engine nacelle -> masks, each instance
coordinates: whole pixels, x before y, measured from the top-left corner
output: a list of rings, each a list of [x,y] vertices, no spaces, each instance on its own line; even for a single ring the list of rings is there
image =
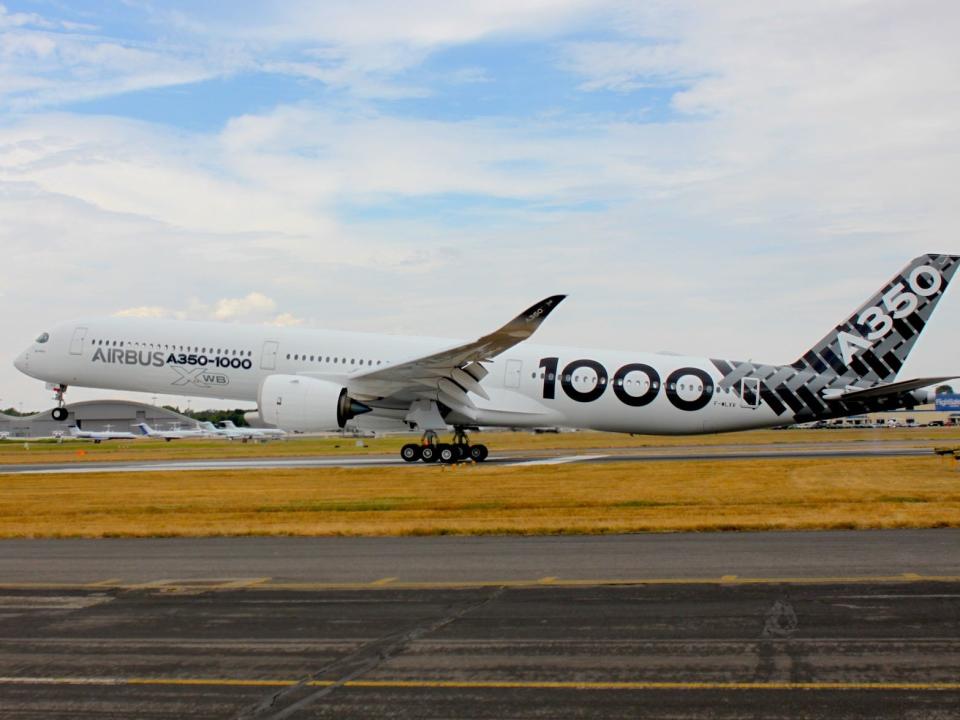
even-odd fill
[[[927,388],[929,389],[921,389],[910,392],[909,394],[917,405],[931,404],[935,402],[936,396],[936,390]]]
[[[258,403],[260,416],[264,423],[292,432],[312,432],[336,430],[344,427],[345,423],[357,415],[372,411],[369,407],[350,398],[345,387],[335,383],[305,376],[279,375],[268,376],[261,384],[258,395]]]

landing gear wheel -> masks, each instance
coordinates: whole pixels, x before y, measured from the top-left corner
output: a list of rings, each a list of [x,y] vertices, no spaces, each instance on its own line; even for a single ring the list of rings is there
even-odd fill
[[[407,462],[415,462],[421,459],[421,449],[419,445],[410,443],[403,446],[400,452],[402,459]]]
[[[428,445],[421,448],[421,458],[423,462],[428,463],[436,462],[438,457],[438,448],[433,445]]]
[[[52,410],[51,415],[54,420],[59,422],[67,420],[68,414],[68,410],[64,407],[57,407]]]
[[[446,444],[442,444],[438,446],[438,457],[440,462],[448,464],[454,463],[458,460],[459,454],[457,446]]]
[[[458,457],[456,459],[464,461],[470,459],[471,455],[471,450],[470,446],[464,443],[459,443],[454,446],[456,448]]]
[[[488,450],[486,446],[482,444],[477,444],[469,447],[469,457],[476,462],[481,462],[485,461],[488,455]]]

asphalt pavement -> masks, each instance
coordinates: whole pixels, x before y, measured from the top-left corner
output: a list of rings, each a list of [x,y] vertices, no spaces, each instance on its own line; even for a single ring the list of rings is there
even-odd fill
[[[956,718],[960,702],[959,582],[900,581],[867,583],[669,584],[403,589],[322,590],[171,588],[56,590],[6,590],[0,597],[0,704],[4,718],[234,718],[276,720],[283,718],[811,718]]]

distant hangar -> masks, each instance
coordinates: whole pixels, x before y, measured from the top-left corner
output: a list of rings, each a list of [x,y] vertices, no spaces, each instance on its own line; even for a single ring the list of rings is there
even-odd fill
[[[184,415],[157,406],[125,400],[95,400],[69,404],[67,419],[59,422],[52,419],[50,410],[24,416],[12,416],[0,413],[0,436],[7,432],[10,438],[34,438],[61,435],[68,436],[70,425],[78,425],[85,430],[96,431],[118,431],[133,432],[136,424],[145,422],[157,428],[168,428],[174,425],[192,429],[196,421]]]

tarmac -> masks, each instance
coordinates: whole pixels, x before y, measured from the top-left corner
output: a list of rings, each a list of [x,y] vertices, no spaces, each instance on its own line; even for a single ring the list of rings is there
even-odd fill
[[[614,462],[728,461],[732,460],[862,458],[931,456],[933,443],[918,444],[914,441],[874,442],[850,441],[823,443],[788,443],[757,445],[742,444],[713,446],[695,445],[675,447],[591,449],[582,453],[573,454],[568,450],[558,450],[497,453],[495,447],[486,463],[513,466],[551,465],[572,463],[591,464]],[[303,468],[355,468],[420,466],[424,463],[407,463],[396,456],[369,454],[354,454],[337,456],[273,457],[98,462],[82,461],[35,464],[0,464],[0,474],[32,475],[37,474],[117,473],[134,473],[174,471],[292,469]]]
[[[0,701],[3,718],[64,717],[335,718],[564,718],[605,717],[738,718],[835,717],[957,718],[960,696],[960,530],[721,533],[582,537],[378,538],[238,538],[3,541],[0,545]]]

